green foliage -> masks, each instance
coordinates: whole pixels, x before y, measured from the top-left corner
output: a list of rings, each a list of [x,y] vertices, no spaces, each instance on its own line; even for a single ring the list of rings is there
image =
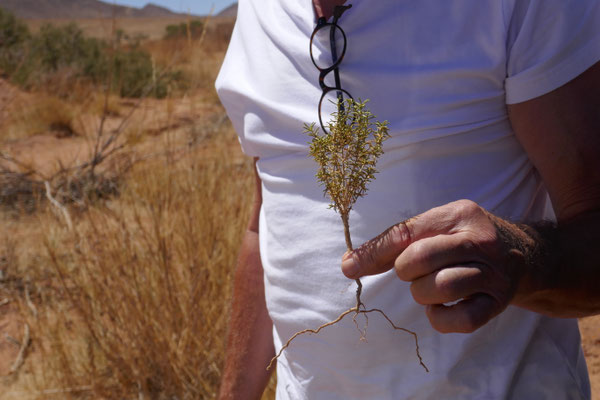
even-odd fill
[[[29,38],[30,36],[29,30],[25,24],[15,18],[14,15],[0,8],[0,48],[10,48],[21,44]]]
[[[62,27],[57,27],[50,24],[43,25],[38,34],[34,37],[32,45],[32,51],[41,64],[44,70],[55,71],[62,67],[73,67],[85,70],[90,64],[94,64],[101,60],[100,43],[98,40],[85,37],[81,29],[76,24],[72,23]]]
[[[122,97],[142,97],[150,84],[151,86],[153,82],[154,67],[150,55],[137,47],[129,51],[120,51],[115,54],[114,59],[114,74],[113,87]],[[164,97],[165,93],[159,97]]]
[[[156,66],[150,54],[138,44],[122,47],[103,40],[86,37],[81,29],[74,23],[64,26],[44,25],[36,35],[30,35],[26,26],[9,13],[0,10],[0,68],[15,83],[25,88],[41,87],[54,80],[72,82],[83,80],[96,85],[110,85],[112,91],[123,97],[153,96],[161,98],[167,95],[171,86],[181,85],[184,75],[180,72],[162,72],[160,67]],[[123,32],[117,34],[115,43],[119,43],[123,37]]]
[[[195,20],[188,23],[172,24],[167,26],[164,38],[169,39],[184,38],[189,36],[193,38],[197,38],[201,36],[205,26],[203,21],[199,20]]]
[[[312,139],[310,143],[310,154],[320,166],[316,176],[319,182],[325,187],[323,192],[333,201],[329,206],[343,216],[347,216],[358,198],[364,196],[367,190],[367,184],[375,178],[377,160],[383,153],[383,142],[389,137],[387,121],[383,122],[374,122],[375,117],[366,107],[366,102],[356,101],[348,98],[342,107],[338,105],[338,111],[332,114],[333,119],[326,125],[330,133],[319,134],[319,130],[314,123],[304,125],[305,131]]]
[[[30,34],[26,25],[17,19],[10,13],[0,8],[0,70],[7,74],[14,72],[18,68],[19,62],[23,59],[25,50],[24,44],[30,39]]]

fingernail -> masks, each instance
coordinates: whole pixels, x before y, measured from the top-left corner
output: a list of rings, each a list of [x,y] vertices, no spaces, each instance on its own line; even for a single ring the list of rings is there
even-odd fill
[[[341,264],[342,271],[347,277],[352,278],[356,276],[358,274],[359,270],[359,266],[358,264],[353,257],[351,253],[346,253],[343,258],[342,265]]]
[[[347,260],[352,256],[352,252],[350,251],[346,251],[343,256],[342,259],[342,261],[346,261]]]

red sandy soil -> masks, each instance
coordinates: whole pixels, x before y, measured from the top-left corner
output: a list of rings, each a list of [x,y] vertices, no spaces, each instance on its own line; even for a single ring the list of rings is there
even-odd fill
[[[600,316],[597,316],[580,319],[579,322],[582,338],[582,342],[585,356],[586,359],[592,387],[592,399],[600,399]]]
[[[163,149],[168,141],[171,147],[196,144],[203,137],[202,127],[208,127],[215,123],[219,124],[224,115],[223,109],[212,101],[205,100],[209,94],[200,92],[194,96],[180,99],[160,100],[153,99],[133,100],[123,99],[118,102],[119,114],[107,116],[104,120],[98,115],[84,114],[78,116],[73,122],[78,134],[70,136],[59,135],[52,131],[40,132],[32,136],[5,141],[2,137],[2,128],[11,109],[28,100],[32,100],[31,95],[16,88],[0,78],[0,151],[10,158],[18,161],[18,165],[0,158],[0,166],[15,171],[33,170],[37,172],[36,179],[52,176],[58,169],[78,166],[91,159],[99,130],[102,125],[102,142],[116,132],[122,132],[115,145],[131,139],[131,135],[141,134],[141,140],[137,140],[134,146],[139,155],[147,155]]]

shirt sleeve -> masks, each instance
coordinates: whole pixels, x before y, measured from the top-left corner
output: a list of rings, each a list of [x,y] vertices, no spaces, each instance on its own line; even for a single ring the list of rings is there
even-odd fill
[[[522,102],[545,94],[565,84],[579,75],[600,60],[600,0],[513,0],[511,9],[507,11],[508,20],[507,49],[507,77],[505,81],[506,103],[511,104]]]

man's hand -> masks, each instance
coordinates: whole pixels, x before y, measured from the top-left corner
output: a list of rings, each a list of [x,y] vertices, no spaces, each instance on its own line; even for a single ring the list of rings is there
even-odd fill
[[[382,273],[393,268],[400,279],[411,283],[411,292],[416,302],[426,306],[426,312],[432,326],[440,332],[473,332],[504,310],[516,295],[522,277],[529,267],[528,258],[535,252],[536,242],[519,227],[502,220],[489,213],[472,201],[461,200],[428,211],[416,217],[391,227],[379,236],[344,256],[342,270],[347,277],[352,278]],[[456,303],[449,306],[444,303]]]
[[[313,0],[313,5],[317,19],[323,17],[327,20],[333,15],[333,11],[335,6],[342,5],[348,0]]]
[[[433,327],[442,332],[472,332],[500,313],[510,304],[555,317],[581,317],[600,313],[600,253],[597,249],[600,238],[600,83],[600,61],[570,82],[543,96],[521,103],[508,105],[508,114],[516,136],[541,176],[550,196],[557,218],[557,226],[540,224],[533,226],[515,225],[494,216],[472,202],[463,200],[433,209],[389,229],[383,234],[344,256],[341,270],[350,278],[380,273],[394,268],[400,278],[411,283],[411,291],[416,301],[427,306],[427,314]],[[462,300],[452,306],[443,304]]]

